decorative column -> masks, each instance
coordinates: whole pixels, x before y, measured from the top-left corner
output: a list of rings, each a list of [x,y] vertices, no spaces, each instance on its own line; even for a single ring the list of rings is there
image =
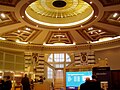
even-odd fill
[[[25,52],[25,58],[24,56],[25,60],[25,72],[29,73],[30,72],[34,72],[36,80],[37,79],[39,79],[39,76],[43,76],[44,74],[44,54],[36,53],[29,52]]]

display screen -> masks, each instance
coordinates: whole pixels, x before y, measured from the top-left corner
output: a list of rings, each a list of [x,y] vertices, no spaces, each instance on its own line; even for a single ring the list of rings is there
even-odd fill
[[[92,71],[82,71],[80,72],[66,72],[66,89],[69,90],[78,90],[78,88],[81,84],[85,82],[86,77],[90,77],[91,80],[92,78]]]

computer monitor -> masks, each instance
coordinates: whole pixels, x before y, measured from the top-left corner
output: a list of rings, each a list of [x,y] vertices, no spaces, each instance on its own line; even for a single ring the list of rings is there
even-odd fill
[[[90,77],[91,80],[92,78],[92,71],[83,71],[79,72],[66,72],[66,90],[78,90],[78,88],[81,84],[85,82],[86,77]]]

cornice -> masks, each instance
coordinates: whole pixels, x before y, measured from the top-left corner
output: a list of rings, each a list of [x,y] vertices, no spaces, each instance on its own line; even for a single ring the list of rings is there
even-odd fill
[[[96,51],[108,49],[119,47],[120,47],[120,39],[115,39],[117,40],[113,40],[99,43],[89,44],[80,45],[70,46],[47,46],[39,45],[25,44],[26,45],[22,44],[19,44],[14,42],[6,41],[0,41],[0,48],[10,50],[22,51],[25,52],[25,51],[38,52],[48,53],[53,52],[75,52],[86,51],[93,50],[91,51]]]

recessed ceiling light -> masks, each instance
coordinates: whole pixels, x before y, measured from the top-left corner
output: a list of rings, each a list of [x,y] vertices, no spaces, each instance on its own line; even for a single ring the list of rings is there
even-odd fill
[[[20,30],[16,31],[19,33],[20,33]]]
[[[96,14],[95,17],[97,17]]]
[[[0,40],[7,40],[5,38],[1,37],[0,36]]]
[[[92,4],[92,1],[89,3]]]
[[[113,17],[115,17],[119,14],[117,13],[115,13],[114,12]]]
[[[7,16],[3,13],[0,14],[2,18],[5,18]]]
[[[103,30],[98,30],[98,32],[101,32]]]
[[[24,16],[21,17],[24,18]]]
[[[91,28],[88,28],[88,30],[93,30],[93,27],[89,27]]]
[[[79,27],[84,27],[82,25]]]
[[[26,28],[26,30],[30,30],[30,28]]]

